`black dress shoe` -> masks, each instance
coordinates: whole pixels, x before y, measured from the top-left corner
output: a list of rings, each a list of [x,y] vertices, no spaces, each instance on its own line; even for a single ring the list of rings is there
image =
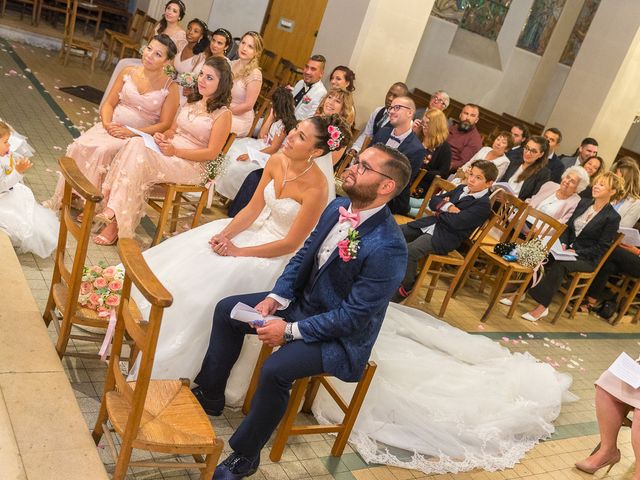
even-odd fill
[[[200,404],[203,408],[206,413],[211,416],[220,416],[224,408],[225,402],[224,397],[217,399],[212,399],[207,397],[201,387],[194,387],[191,391]]]
[[[217,467],[213,477],[216,480],[236,480],[253,475],[257,470],[260,463],[260,456],[258,455],[254,457],[244,457],[234,452]]]

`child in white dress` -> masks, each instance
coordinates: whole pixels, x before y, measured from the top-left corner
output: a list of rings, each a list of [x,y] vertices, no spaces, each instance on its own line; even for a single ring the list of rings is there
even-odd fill
[[[15,134],[6,123],[0,121],[0,231],[4,232],[9,236],[14,247],[21,253],[31,252],[42,258],[49,257],[56,247],[59,228],[59,222],[54,213],[38,204],[31,190],[21,182],[24,174],[33,164],[26,158],[15,156],[10,146],[12,135],[26,145],[24,138]],[[29,152],[23,148],[22,152]]]

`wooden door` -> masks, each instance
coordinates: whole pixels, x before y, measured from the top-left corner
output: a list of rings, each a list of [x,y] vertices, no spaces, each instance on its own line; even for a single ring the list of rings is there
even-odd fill
[[[270,0],[262,30],[265,48],[274,52],[279,56],[289,60],[299,67],[303,67],[312,52],[320,25],[326,8],[327,0]]]

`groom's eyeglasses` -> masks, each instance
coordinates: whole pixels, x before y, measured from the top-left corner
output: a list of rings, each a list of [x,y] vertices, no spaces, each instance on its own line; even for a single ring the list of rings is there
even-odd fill
[[[392,180],[392,177],[384,173],[374,169],[368,164],[356,157],[356,158],[352,164],[352,166],[356,166],[356,170],[359,175],[362,175],[366,173],[366,171],[372,171]]]

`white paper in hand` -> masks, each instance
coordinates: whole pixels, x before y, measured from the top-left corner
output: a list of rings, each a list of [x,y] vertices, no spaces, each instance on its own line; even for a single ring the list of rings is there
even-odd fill
[[[557,240],[552,246],[550,250],[551,255],[553,256],[555,260],[570,261],[577,261],[577,253],[570,251],[564,250],[559,240]]]
[[[261,168],[265,167],[267,162],[270,157],[270,155],[254,148],[248,146],[247,153],[249,157],[250,161],[258,164]]]
[[[134,128],[129,126],[124,127],[128,129],[133,133],[143,138],[144,143],[146,147],[158,153],[162,153],[159,148],[152,136],[146,133]]]
[[[269,316],[263,317],[256,309],[241,302],[238,302],[232,310],[230,316],[234,319],[257,327],[264,326],[265,323],[273,319],[281,319],[280,317],[274,316]]]
[[[640,365],[624,352],[620,354],[620,355],[608,369],[615,376],[632,387],[637,389],[640,385]]]
[[[622,239],[622,243],[636,247],[640,247],[640,234],[637,229],[631,228],[620,227],[618,231],[623,234],[624,234],[624,238]]]

